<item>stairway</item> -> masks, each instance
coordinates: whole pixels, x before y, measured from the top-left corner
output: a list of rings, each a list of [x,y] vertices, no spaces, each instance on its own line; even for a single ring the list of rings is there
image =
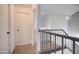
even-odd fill
[[[64,54],[72,54],[72,52],[66,48],[64,50]],[[62,50],[58,50],[60,51],[56,51],[56,54],[61,54],[62,54]],[[53,53],[50,54],[55,54],[54,51]]]
[[[77,45],[76,44],[77,41],[79,44],[79,38],[70,36],[62,29],[48,29],[46,30],[39,30],[40,34],[40,53],[44,54],[55,53],[55,54],[59,53],[62,54],[60,53],[65,54],[72,54],[70,53],[77,54],[78,53],[79,55],[78,51],[79,53],[79,46]],[[69,43],[71,42],[67,41],[70,40],[72,42],[71,45]],[[60,32],[61,31],[65,34],[61,34]],[[70,42],[68,43],[66,42]],[[59,32],[58,33],[58,31],[59,31]],[[49,40],[49,41],[48,42],[48,40]],[[67,44],[68,44],[68,45],[67,46]]]
[[[49,54],[56,51],[62,50],[62,46],[58,45],[57,43],[55,48],[55,42],[51,41],[51,47],[50,47],[50,41],[47,41],[48,42],[44,41],[44,42],[41,42],[41,46],[40,46],[41,48],[40,49],[41,49],[41,52],[40,52],[41,54]],[[65,49],[66,47],[64,47]],[[42,44],[42,43],[44,43]],[[55,49],[56,48],[56,49]]]

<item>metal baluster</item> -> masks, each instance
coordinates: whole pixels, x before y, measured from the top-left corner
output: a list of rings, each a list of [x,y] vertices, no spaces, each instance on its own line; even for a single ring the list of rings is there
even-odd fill
[[[65,48],[66,46],[66,37],[65,39]],[[68,36],[66,33],[64,34],[67,36]]]
[[[62,55],[64,53],[63,51],[64,47],[63,49],[64,43],[63,45],[64,41],[63,36],[62,38]]]
[[[56,34],[55,36],[55,55],[56,53]]]
[[[41,45],[41,39],[42,41],[41,35],[41,31],[40,33],[40,49],[42,52]]]
[[[43,31],[42,33],[42,53],[43,51]]]
[[[51,49],[51,33],[50,35],[50,51]]]
[[[65,48],[66,46],[66,37],[65,39]]]
[[[75,54],[75,41],[73,39],[73,54]]]
[[[41,35],[41,31],[40,33],[40,51],[41,49],[40,53],[42,51],[41,46],[41,39],[42,41]]]
[[[47,38],[48,40],[47,36],[47,32],[46,35],[46,52],[47,50],[47,43],[48,45]]]

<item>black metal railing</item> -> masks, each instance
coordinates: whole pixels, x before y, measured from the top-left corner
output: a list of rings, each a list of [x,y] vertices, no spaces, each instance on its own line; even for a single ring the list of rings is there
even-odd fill
[[[50,53],[55,52],[55,55],[58,50],[62,50],[62,55],[64,52],[65,47],[66,49],[66,40],[71,40],[73,43],[73,49],[72,47],[73,52],[71,53],[75,54],[75,45],[76,43],[74,42],[79,42],[79,38],[68,36],[68,34],[62,29],[49,29],[45,30],[39,30],[40,34],[40,45],[41,49],[40,47],[40,53],[44,54],[48,53],[46,54]],[[61,42],[59,43],[62,45],[57,48],[57,37],[60,37],[61,38]],[[61,31],[65,34],[57,33],[55,32],[57,31]],[[54,40],[54,44],[53,44],[52,39]],[[52,46],[53,45],[54,45],[53,49]],[[52,37],[53,35],[53,38]],[[58,38],[58,40],[59,40],[59,39]],[[49,43],[48,44],[48,42],[49,42]],[[48,49],[48,47],[49,47],[49,48]]]

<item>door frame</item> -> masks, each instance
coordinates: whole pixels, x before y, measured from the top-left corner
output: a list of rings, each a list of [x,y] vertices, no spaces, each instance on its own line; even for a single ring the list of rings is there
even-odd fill
[[[8,42],[10,43],[8,45],[9,46],[9,53],[12,53],[16,45],[15,43],[13,48],[11,49],[11,40],[12,39],[11,36],[12,34],[11,34],[12,32],[11,29],[12,29],[12,26],[11,23],[12,23],[12,17],[15,17],[14,15],[12,15],[12,12],[10,11],[15,10],[16,8],[15,8],[15,4],[8,4],[8,18],[9,18],[9,24],[8,25],[9,25],[9,31],[10,31],[10,35],[9,36]],[[34,5],[32,6],[32,15],[33,17],[32,17],[32,40],[33,40],[32,45],[35,45],[35,43],[37,43],[35,39],[35,26],[37,27],[37,19],[34,18],[35,16],[34,14],[36,12],[38,13],[38,9],[36,11],[35,8],[37,7],[38,8],[38,5]],[[15,32],[16,32],[16,28],[15,28]],[[15,13],[14,14],[16,15]],[[15,40],[16,38],[14,39]],[[35,11],[34,10],[35,10]],[[37,17],[37,16],[36,16]],[[16,25],[15,25],[16,26]],[[16,35],[16,34],[15,34]]]
[[[15,47],[15,5],[13,4],[8,4],[8,14],[9,24],[8,22],[9,30],[9,38],[8,42],[10,42],[8,44],[9,48],[9,52],[11,55]]]

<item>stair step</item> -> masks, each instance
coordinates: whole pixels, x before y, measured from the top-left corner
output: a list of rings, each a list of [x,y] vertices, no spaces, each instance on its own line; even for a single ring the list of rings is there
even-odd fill
[[[63,50],[64,51],[63,55],[64,54],[72,54],[72,52],[66,48]],[[58,52],[57,50],[56,54],[62,54],[62,51],[62,50],[59,50]],[[55,53],[51,53],[51,54],[55,54]]]
[[[41,51],[40,54],[49,54],[55,52],[55,49],[50,49],[52,50],[45,51]],[[58,48],[57,47],[56,51],[62,50],[62,47]],[[66,48],[65,46],[64,49]]]

